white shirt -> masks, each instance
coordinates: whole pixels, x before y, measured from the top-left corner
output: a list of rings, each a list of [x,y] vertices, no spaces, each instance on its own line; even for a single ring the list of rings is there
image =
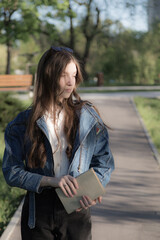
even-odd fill
[[[49,113],[46,113],[45,115],[45,119],[47,126],[49,134],[49,139],[51,144],[54,162],[54,172],[56,177],[61,177],[59,176],[67,175],[69,166],[69,160],[66,154],[67,142],[65,137],[63,128],[64,126],[64,112],[63,110],[58,114],[56,116],[56,120],[55,129],[54,126],[53,119],[51,118]],[[59,136],[60,144],[60,146],[58,146],[58,140],[56,134]],[[56,128],[56,133],[55,134],[55,130]]]

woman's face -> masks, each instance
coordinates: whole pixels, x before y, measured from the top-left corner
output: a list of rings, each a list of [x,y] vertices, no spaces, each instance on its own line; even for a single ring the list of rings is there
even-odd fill
[[[71,61],[66,67],[60,78],[59,84],[60,86],[60,91],[59,100],[62,102],[64,98],[69,98],[75,87],[76,82],[76,78],[77,70],[75,63]]]

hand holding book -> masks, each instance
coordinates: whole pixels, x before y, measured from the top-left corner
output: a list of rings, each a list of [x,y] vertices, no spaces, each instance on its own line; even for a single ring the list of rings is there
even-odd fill
[[[60,187],[66,197],[72,197],[77,194],[77,191],[79,187],[76,178],[73,177],[69,175],[64,176],[59,178],[57,178],[59,187]]]
[[[67,212],[68,213],[70,213],[77,210],[78,209],[83,207],[84,208],[90,207],[92,205],[96,204],[95,198],[96,199],[104,194],[105,192],[104,188],[100,182],[96,174],[93,169],[92,167],[91,169],[84,173],[78,176],[76,179],[77,182],[79,187],[77,190],[77,194],[76,194],[72,196],[69,194],[68,189],[67,191],[69,196],[71,196],[71,197],[68,197],[63,190],[63,188],[57,188],[56,191],[59,197]],[[69,188],[69,186],[64,186],[68,188],[67,189]]]
[[[92,206],[96,205],[97,201],[97,199],[100,204],[102,200],[102,196],[101,196],[94,200],[91,199],[87,196],[83,196],[83,200],[80,200],[80,203],[82,207],[77,209],[76,212],[77,210],[77,212],[82,210],[83,208],[86,209]]]

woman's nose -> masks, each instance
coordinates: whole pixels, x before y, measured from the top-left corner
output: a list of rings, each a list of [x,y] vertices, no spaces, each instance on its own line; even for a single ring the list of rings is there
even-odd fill
[[[73,83],[72,77],[68,76],[67,81],[67,85],[71,86]]]

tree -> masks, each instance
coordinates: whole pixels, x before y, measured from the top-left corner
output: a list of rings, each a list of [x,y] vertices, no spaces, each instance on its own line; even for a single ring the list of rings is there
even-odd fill
[[[0,41],[1,43],[6,45],[7,49],[7,57],[6,74],[10,74],[11,68],[11,54],[12,48],[16,45],[17,41],[18,40],[22,40],[26,41],[28,38],[29,34],[35,34],[35,32],[37,32],[39,25],[38,13],[37,9],[35,5],[31,4],[31,2],[26,0],[21,1],[19,0],[2,0],[0,3]]]
[[[74,51],[76,56],[83,61],[83,64],[85,79],[87,78],[86,69],[86,65],[88,61],[91,48],[91,46],[96,36],[101,33],[102,29],[110,26],[107,21],[102,21],[101,18],[101,14],[103,10],[104,12],[104,6],[100,9],[98,1],[92,0],[82,1],[84,0],[69,0],[65,1],[65,6],[62,8],[57,8],[57,12],[55,14],[53,11],[53,7],[51,11],[51,6],[50,4],[48,9],[51,13],[46,15],[50,17],[50,23],[56,15],[59,19],[61,23],[62,21],[67,23],[67,27],[62,30],[57,36],[57,42],[62,45],[63,45],[67,46],[75,50]],[[77,31],[79,36],[84,39],[83,43],[83,47],[81,44],[81,50],[79,51],[77,47]],[[64,37],[64,36],[65,31],[67,35],[67,37]],[[50,27],[55,24],[51,22]],[[76,9],[80,9],[77,12]]]
[[[84,8],[85,15],[83,16],[81,21],[79,25],[79,28],[81,31],[85,40],[84,49],[82,55],[81,53],[81,56],[79,52],[76,52],[77,56],[78,56],[82,59],[84,66],[84,75],[86,80],[87,78],[86,69],[86,65],[89,58],[90,51],[93,41],[97,35],[101,33],[103,27],[100,15],[101,15],[102,9],[100,9],[98,5],[98,1],[90,0],[86,1],[72,1],[73,2],[77,4],[79,6]],[[74,25],[70,24],[70,31],[71,32],[70,37],[70,43],[72,43],[71,47],[73,46],[74,48],[75,44],[75,35],[73,26]],[[72,22],[72,14],[69,15],[70,21],[70,23],[73,23]],[[71,0],[70,2],[69,7],[70,5],[71,6]],[[70,11],[71,11],[71,7],[70,7]]]

